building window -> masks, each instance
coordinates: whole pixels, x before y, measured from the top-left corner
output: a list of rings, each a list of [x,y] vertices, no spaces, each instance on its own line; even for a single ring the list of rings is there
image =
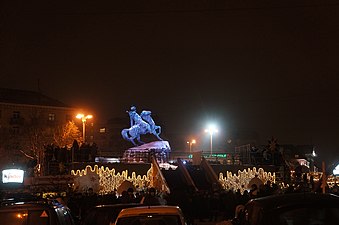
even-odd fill
[[[48,120],[51,121],[55,121],[55,114],[53,113],[49,113]]]
[[[13,116],[12,114],[13,118],[14,119],[19,119],[20,117],[20,112],[18,111],[13,111]]]
[[[21,119],[20,112],[18,111],[13,111],[12,118],[10,118],[10,124],[15,125],[23,125],[24,120],[23,119],[22,117]]]
[[[102,133],[106,133],[106,128],[100,128],[99,132]]]
[[[14,135],[18,135],[20,130],[19,131],[19,127],[18,126],[14,126],[13,128],[12,126],[12,130],[11,134]]]

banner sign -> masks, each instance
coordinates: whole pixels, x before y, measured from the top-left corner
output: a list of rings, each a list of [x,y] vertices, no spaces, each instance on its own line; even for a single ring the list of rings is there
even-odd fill
[[[7,169],[2,171],[2,183],[23,183],[24,177],[24,171],[19,169]]]

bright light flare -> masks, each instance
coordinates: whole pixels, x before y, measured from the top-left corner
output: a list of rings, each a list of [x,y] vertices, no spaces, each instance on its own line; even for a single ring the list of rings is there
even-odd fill
[[[205,132],[207,133],[214,134],[212,133],[217,133],[218,131],[218,130],[215,125],[209,125],[207,129],[205,129]]]
[[[78,119],[86,120],[87,119],[92,119],[93,117],[93,115],[86,115],[86,116],[83,114],[77,114],[76,117]]]
[[[16,216],[16,218],[20,219],[24,219],[23,218],[28,216],[28,214],[26,213],[17,213]]]
[[[80,119],[84,117],[84,114],[78,114],[77,113],[76,118]]]
[[[187,141],[187,143],[189,146],[189,151],[192,152],[192,145],[195,144],[196,144],[196,140],[194,139],[190,140],[192,141]]]
[[[78,119],[81,119],[83,124],[83,141],[85,144],[85,138],[86,138],[85,134],[85,130],[86,126],[85,126],[87,118],[88,119],[90,119],[94,117],[91,115],[86,115],[86,116],[83,114],[80,113],[76,115],[77,120]]]

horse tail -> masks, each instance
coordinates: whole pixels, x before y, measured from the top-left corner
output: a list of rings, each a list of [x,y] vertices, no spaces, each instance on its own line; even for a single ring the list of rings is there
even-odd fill
[[[128,129],[123,129],[121,132],[122,137],[126,140],[130,140],[128,138]]]

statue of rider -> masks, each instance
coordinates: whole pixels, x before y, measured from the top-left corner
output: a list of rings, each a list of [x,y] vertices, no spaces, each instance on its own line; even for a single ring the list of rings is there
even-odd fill
[[[136,111],[136,106],[131,106],[130,109],[130,111],[128,111],[130,119],[130,123],[131,127],[134,126],[139,126],[139,128],[143,131],[144,131],[148,130],[149,133],[149,125],[149,124],[143,120],[140,116]]]
[[[143,120],[147,122],[150,126],[151,132],[153,134],[160,140],[162,140],[159,135],[160,135],[161,131],[161,127],[155,124],[155,123],[151,116],[151,111],[145,110],[143,110],[140,115]]]

